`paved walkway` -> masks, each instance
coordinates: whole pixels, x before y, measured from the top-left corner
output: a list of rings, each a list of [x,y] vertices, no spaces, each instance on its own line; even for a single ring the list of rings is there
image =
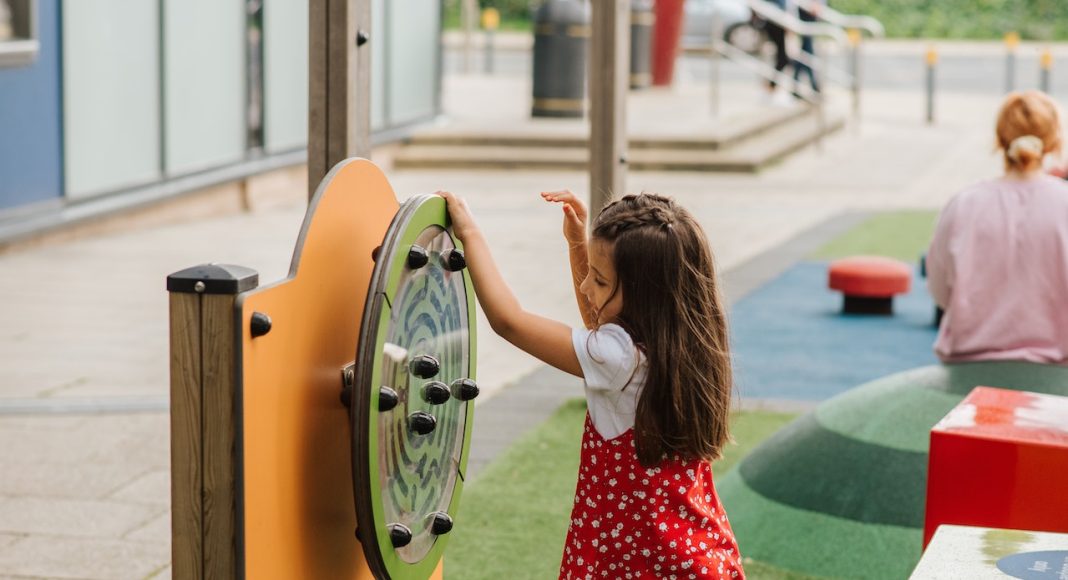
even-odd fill
[[[169,511],[167,303],[164,276],[187,266],[208,261],[238,263],[257,269],[266,283],[285,274],[304,210],[297,195],[293,204],[243,214],[114,234],[0,256],[0,578],[169,578]],[[996,174],[1001,167],[991,150],[993,116],[998,102],[987,97],[945,95],[938,127],[922,124],[923,102],[920,94],[888,92],[867,95],[864,123],[828,140],[820,152],[812,148],[756,176],[671,173],[634,173],[628,189],[657,191],[675,196],[695,213],[708,232],[722,269],[730,271],[819,224],[847,212],[906,207],[938,208],[953,191],[976,179]],[[557,210],[540,202],[537,191],[567,187],[585,194],[588,182],[584,173],[390,171],[391,181],[401,197],[446,188],[465,195],[482,223],[505,276],[527,308],[567,321],[577,322]],[[479,329],[480,384],[486,389],[479,408],[494,409],[495,394],[543,367],[494,336],[482,320]],[[489,82],[477,76],[446,78],[446,104],[449,114],[460,118],[485,104],[528,98],[523,81]],[[483,98],[477,102],[451,98],[478,86]],[[568,392],[555,392],[534,406],[547,410]],[[537,374],[525,382],[534,387],[549,375]],[[704,112],[679,111],[681,119]]]

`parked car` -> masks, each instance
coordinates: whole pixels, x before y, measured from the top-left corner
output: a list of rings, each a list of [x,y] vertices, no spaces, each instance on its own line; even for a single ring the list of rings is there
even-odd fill
[[[758,23],[754,22],[747,0],[686,0],[684,7],[684,18],[682,44],[684,48],[701,48],[709,46],[715,17],[719,19],[718,25],[723,32],[723,40],[751,54],[759,53],[767,40],[766,35]]]

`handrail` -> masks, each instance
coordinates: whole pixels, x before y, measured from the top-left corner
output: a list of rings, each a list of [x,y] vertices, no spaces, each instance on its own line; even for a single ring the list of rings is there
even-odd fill
[[[841,27],[828,23],[804,21],[772,4],[766,0],[748,0],[748,5],[753,12],[765,20],[772,22],[787,30],[802,36],[821,37],[829,38],[837,42],[846,43],[847,36]]]
[[[885,29],[881,22],[875,18],[867,15],[854,15],[844,14],[831,8],[825,4],[814,0],[792,0],[795,5],[813,14],[820,20],[844,29],[853,29],[868,33],[870,37],[879,38],[885,37]]]
[[[766,80],[777,80],[781,82],[784,73],[776,69],[766,62],[720,39],[714,39],[712,49],[716,52],[725,56],[748,69]],[[808,93],[800,93],[796,96],[811,105],[820,105],[819,97]]]

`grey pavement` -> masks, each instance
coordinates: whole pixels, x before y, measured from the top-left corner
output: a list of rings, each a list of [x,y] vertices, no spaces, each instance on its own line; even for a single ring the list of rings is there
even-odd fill
[[[170,578],[167,313],[166,274],[201,262],[228,262],[256,268],[264,284],[285,275],[303,214],[303,193],[296,190],[289,202],[241,213],[122,231],[0,255],[0,578]],[[923,96],[914,90],[874,90],[865,95],[863,121],[759,174],[631,173],[627,189],[657,191],[677,197],[705,227],[729,284],[759,283],[791,247],[796,253],[852,214],[898,208],[936,208],[967,183],[999,173],[1001,164],[992,151],[992,125],[999,98],[981,93],[946,93],[937,126],[923,124]],[[481,222],[504,275],[527,309],[577,324],[558,210],[543,204],[536,192],[565,187],[587,194],[586,173],[432,170],[386,171],[400,197],[447,188],[465,196]],[[581,395],[536,361],[497,338],[480,317],[479,378],[486,396],[480,397],[476,425],[484,415],[514,416],[517,436],[540,415],[520,413],[524,406],[543,415],[565,398]],[[446,115],[454,120],[499,113],[501,130],[525,122],[500,103],[529,102],[529,86],[518,76],[497,79],[453,74],[445,82]],[[501,447],[505,435],[481,429],[472,452],[487,460]],[[709,113],[683,109],[664,123],[688,123]],[[695,88],[659,91],[658,98],[673,99]],[[388,150],[379,155],[388,167]]]

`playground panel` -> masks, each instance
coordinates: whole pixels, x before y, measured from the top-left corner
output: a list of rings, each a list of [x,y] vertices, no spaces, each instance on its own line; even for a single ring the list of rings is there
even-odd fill
[[[474,298],[461,249],[448,230],[445,200],[433,195],[416,196],[400,206],[382,171],[366,160],[350,159],[336,165],[321,183],[305,217],[287,279],[257,289],[258,275],[247,268],[211,264],[188,268],[167,278],[171,293],[172,491],[174,573],[187,578],[441,578],[441,560],[462,488],[475,396]]]

